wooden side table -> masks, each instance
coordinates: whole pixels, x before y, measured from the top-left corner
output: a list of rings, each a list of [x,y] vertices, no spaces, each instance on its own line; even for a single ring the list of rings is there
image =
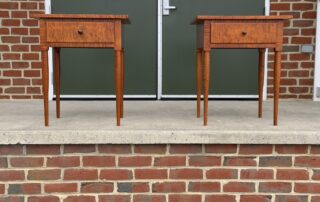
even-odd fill
[[[292,15],[288,15],[284,16],[197,16],[193,23],[197,25],[197,109],[197,117],[200,117],[200,108],[202,81],[203,83],[204,107],[204,125],[207,125],[208,109],[208,98],[210,74],[210,52],[212,48],[259,48],[259,80],[258,84],[259,94],[259,109],[258,116],[262,118],[262,98],[264,78],[264,53],[266,48],[274,48],[275,52],[274,63],[274,125],[277,125],[278,121],[278,105],[280,84],[281,62],[281,55],[283,43],[283,28],[285,20],[291,19]],[[204,63],[202,72],[202,62]]]
[[[48,86],[48,51],[49,47],[54,47],[54,72],[56,96],[56,114],[57,118],[60,118],[60,48],[113,48],[115,52],[115,72],[116,94],[116,109],[117,125],[120,126],[120,120],[123,116],[124,72],[124,51],[122,45],[122,38],[123,32],[122,25],[129,23],[129,19],[127,15],[86,15],[78,14],[72,15],[68,14],[35,14],[30,17],[40,19],[40,41],[42,57],[42,75],[43,89],[44,111],[45,126],[49,126]]]

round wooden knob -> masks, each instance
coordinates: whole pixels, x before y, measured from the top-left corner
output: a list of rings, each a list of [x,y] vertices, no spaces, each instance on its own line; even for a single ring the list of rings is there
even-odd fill
[[[243,31],[242,34],[244,36],[248,35],[246,34],[248,33]]]
[[[83,30],[80,29],[77,31],[79,35],[82,35],[83,34]]]

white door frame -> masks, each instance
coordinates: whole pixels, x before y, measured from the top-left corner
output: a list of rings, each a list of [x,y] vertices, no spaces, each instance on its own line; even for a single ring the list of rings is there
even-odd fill
[[[319,44],[320,40],[320,0],[318,0],[317,3],[317,11],[316,30],[316,39],[315,58],[315,62],[314,77],[313,100],[316,101],[320,101],[320,42]],[[317,96],[317,92],[319,93]]]
[[[162,10],[163,0],[157,0],[158,6],[158,10],[157,14],[158,20],[157,24],[158,32],[158,37],[157,44],[158,48],[157,59],[157,95],[124,95],[125,98],[158,98],[159,101],[162,98],[196,98],[196,95],[162,95],[162,82],[163,74],[162,58],[163,54],[162,43],[162,27],[163,29],[162,22],[162,17],[163,19]],[[52,47],[49,50],[49,99],[52,100],[55,96],[53,90],[53,66]],[[61,98],[114,98],[116,95],[61,95]],[[258,98],[258,95],[209,95],[209,98]],[[267,74],[268,70],[267,66],[268,62],[268,50],[266,50],[265,59],[265,77],[263,91],[263,99],[266,100],[267,98]],[[51,11],[51,0],[45,0],[45,13],[50,15]],[[265,0],[265,15],[269,15],[270,11],[270,0]]]

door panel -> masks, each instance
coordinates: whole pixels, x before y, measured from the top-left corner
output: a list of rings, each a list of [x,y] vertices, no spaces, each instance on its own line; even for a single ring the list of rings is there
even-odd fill
[[[170,0],[170,5],[178,8],[175,10],[171,10],[169,16],[163,16],[163,95],[195,95],[196,91],[196,84],[195,80],[196,74],[196,26],[190,24],[193,19],[198,15],[264,15],[264,0],[174,0]],[[258,54],[258,50],[242,49],[212,49],[211,55],[210,90],[210,95],[257,95]]]
[[[52,13],[79,14],[128,14],[132,24],[124,25],[125,71],[125,94],[138,95],[155,95],[157,88],[157,0],[96,0],[52,0]],[[67,95],[105,95],[114,94],[114,52],[110,49],[61,49],[61,93]]]

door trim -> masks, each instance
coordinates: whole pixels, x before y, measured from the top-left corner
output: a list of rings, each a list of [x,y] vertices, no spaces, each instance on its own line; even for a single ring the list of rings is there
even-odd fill
[[[320,4],[319,0],[317,2],[317,9],[316,34],[316,42],[315,47],[316,45],[315,52],[315,62],[314,77],[313,100],[316,101],[320,101],[320,91],[320,90],[317,89],[320,89],[320,41],[320,19]],[[319,95],[316,94],[318,94],[319,92]]]
[[[162,85],[163,69],[162,58],[163,54],[162,43],[163,28],[162,23],[163,23],[162,19],[163,17],[162,12],[163,0],[157,0],[158,5],[157,18],[157,29],[158,34],[157,41],[157,51],[158,49],[157,58],[157,95],[124,95],[124,97],[137,98],[152,98],[156,97],[159,101],[162,98],[190,98],[197,97],[194,95],[162,95]],[[49,67],[49,100],[53,100],[55,96],[53,90],[53,65],[52,48],[49,48],[48,54],[49,58],[48,57]],[[209,95],[210,98],[254,98],[251,96],[258,96],[254,95]],[[112,95],[72,95],[74,99],[78,96],[81,98],[113,98],[114,96]],[[263,91],[263,100],[267,100],[267,76],[268,68],[265,68],[265,75]],[[45,0],[45,13],[50,15],[51,11],[51,0]],[[265,0],[265,15],[270,15],[270,0]],[[265,59],[265,67],[267,67],[268,61],[267,62],[268,56],[268,50],[266,50]],[[61,98],[66,97],[70,97],[71,95],[65,95],[61,95]]]

